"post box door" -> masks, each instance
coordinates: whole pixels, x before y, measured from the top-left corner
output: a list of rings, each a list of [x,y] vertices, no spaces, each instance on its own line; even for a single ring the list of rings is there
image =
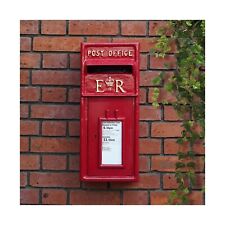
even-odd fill
[[[133,132],[135,128],[134,125],[135,117],[133,105],[134,105],[134,99],[130,97],[121,98],[119,102],[117,97],[105,97],[101,98],[95,97],[88,100],[88,119],[89,117],[88,126],[89,133],[88,142],[88,150],[89,148],[88,157],[88,167],[89,175],[94,176],[100,175],[101,176],[120,176],[124,175],[131,176],[134,172],[134,154],[135,138]],[[104,126],[114,122],[119,122],[119,133],[115,135],[117,139],[110,142],[121,142],[120,146],[111,144],[113,146],[109,149],[103,149],[104,145],[104,139],[103,132]],[[103,161],[104,151],[111,151],[112,161],[115,161],[111,165],[107,160]],[[117,160],[113,160],[113,153],[118,159]],[[107,137],[110,138],[115,139],[112,134]]]

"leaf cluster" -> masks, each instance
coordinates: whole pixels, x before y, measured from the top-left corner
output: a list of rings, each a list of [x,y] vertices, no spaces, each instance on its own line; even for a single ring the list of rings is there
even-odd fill
[[[177,140],[177,143],[181,145],[188,142],[189,148],[187,152],[178,151],[178,161],[176,164],[176,171],[175,175],[178,186],[177,190],[172,191],[169,200],[169,204],[188,204],[189,200],[188,197],[195,182],[195,154],[193,150],[194,144],[200,139],[204,141],[205,133],[205,51],[205,21],[199,20],[183,20],[181,21],[170,21],[170,25],[169,27],[173,32],[171,36],[167,36],[167,30],[159,30],[160,36],[153,52],[157,58],[158,57],[164,58],[170,51],[171,40],[176,41],[177,51],[175,55],[177,60],[177,67],[173,75],[164,85],[166,90],[176,97],[176,101],[172,104],[179,116],[183,118],[183,128],[182,137]],[[157,97],[160,95],[158,88],[154,88],[153,93],[153,106],[158,107],[159,105]],[[159,76],[154,79],[153,83],[155,84],[164,83],[165,76],[165,72],[161,72]],[[186,114],[190,115],[188,119],[184,118]]]

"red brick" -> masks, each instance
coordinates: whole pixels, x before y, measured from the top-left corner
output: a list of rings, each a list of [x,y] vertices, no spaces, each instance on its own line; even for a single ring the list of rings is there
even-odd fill
[[[38,155],[20,155],[20,169],[23,170],[35,170],[40,169],[40,156]]]
[[[157,86],[161,85],[161,83],[156,85],[156,84],[153,83],[153,80],[160,75],[160,72],[158,71],[141,71],[140,80],[140,86],[146,86],[150,87],[153,86]],[[170,75],[170,78],[173,74],[173,72],[165,72],[165,75],[163,76],[165,79],[169,77]]]
[[[38,135],[39,133],[39,123],[38,121],[22,120],[20,122],[20,134],[23,135]]]
[[[154,171],[171,172],[175,172],[175,165],[178,160],[178,157],[176,156],[152,156],[151,161],[151,170]]]
[[[177,154],[178,151],[188,152],[187,151],[191,149],[188,147],[188,143],[185,143],[181,145],[177,143],[176,144],[177,139],[166,139],[164,142],[164,154]],[[205,152],[205,150],[203,142],[200,140],[196,142],[193,147],[193,151],[197,154],[204,154]]]
[[[167,71],[168,72],[164,73],[163,79],[164,77],[164,84],[167,84],[171,82],[171,78],[172,80],[175,76],[176,78],[176,75],[174,71],[169,71],[171,72]]]
[[[180,137],[183,130],[182,126],[181,128],[182,123],[178,122],[153,122],[151,128],[151,133],[152,137]]]
[[[70,54],[70,68],[76,69],[80,69],[80,63],[81,65],[80,58],[80,54],[76,53],[74,54]]]
[[[139,149],[140,153],[147,154],[160,154],[161,150],[161,141],[158,139],[142,138],[140,139],[139,140]]]
[[[20,23],[20,33],[23,34],[37,34],[39,33],[38,22],[37,20],[21,20]]]
[[[205,154],[205,149],[204,142],[201,140],[197,140],[199,141],[196,141],[193,147],[194,152],[198,154]]]
[[[178,187],[178,183],[177,182],[174,174],[163,174],[163,189],[176,189]]]
[[[155,191],[150,193],[150,201],[152,205],[167,205],[168,203],[168,198],[170,194],[170,191]],[[199,205],[203,204],[203,193],[199,191],[193,191],[189,196],[191,206],[192,205]]]
[[[55,88],[51,88],[47,87],[49,88],[42,88],[42,101],[45,102],[65,102],[66,100],[66,88],[59,88],[53,87]]]
[[[205,186],[205,174],[201,173],[203,174],[196,174],[196,182],[194,186],[195,189],[203,189]]]
[[[20,104],[20,118],[28,118],[29,113],[29,109],[28,104]]]
[[[51,205],[49,204],[65,205],[67,201],[67,192],[64,190],[48,189],[44,189],[42,192],[42,204],[47,204]]]
[[[40,54],[36,53],[21,53],[20,56],[20,67],[23,68],[40,68]]]
[[[151,205],[166,205],[168,204],[168,200],[170,192],[168,191],[153,191],[151,192],[150,193],[150,201]]]
[[[23,152],[27,152],[29,149],[29,138],[27,137],[20,137],[20,151]]]
[[[157,174],[152,174],[142,173],[144,174],[139,174],[139,181],[137,181],[129,183],[111,183],[111,187],[113,188],[120,189],[158,189],[160,186],[160,176]]]
[[[173,106],[164,106],[164,120],[174,121],[178,120],[182,120],[181,119],[177,112],[174,108]]]
[[[107,37],[87,37],[87,42],[96,43],[110,43],[111,42],[111,38]]]
[[[176,57],[173,55],[167,55],[163,58],[158,57],[151,55],[150,56],[150,68],[153,69],[175,69],[176,67]]]
[[[87,21],[70,21],[69,24],[69,34],[90,35],[117,35],[119,31],[118,21],[91,21],[85,20]]]
[[[113,38],[113,42],[118,43],[135,42],[139,42],[140,44],[140,52],[148,52],[148,53],[153,49],[154,49],[157,42],[158,38],[146,37],[131,37],[133,38],[127,37],[123,37],[125,38]],[[167,53],[175,53],[177,51],[175,41],[171,40],[170,43],[171,50]]]
[[[31,141],[31,151],[34,152],[48,152],[71,153],[78,152],[79,150],[79,139],[71,138],[53,138],[40,137],[36,138],[32,138]]]
[[[64,156],[58,155],[43,155],[42,158],[42,168],[45,170],[65,170],[66,168],[66,160],[67,162],[66,156],[62,155]]]
[[[178,157],[176,156],[152,156],[151,161],[151,170],[153,171],[170,172],[175,172],[176,162],[178,162]],[[196,165],[196,169],[194,169],[198,172],[202,172],[204,169],[204,158],[202,157],[196,157],[194,161],[195,161]],[[183,162],[188,162],[188,160],[187,160]],[[186,170],[185,168],[184,170]]]
[[[30,185],[34,187],[57,187],[72,188],[76,188],[80,186],[79,175],[76,173],[72,172],[64,172],[60,173],[56,172],[34,172],[30,173]]]
[[[142,71],[140,75],[140,86],[158,86],[153,84],[153,79],[159,76],[160,72],[154,71]]]
[[[169,103],[173,103],[177,101],[176,97],[175,96],[175,95],[169,92],[163,88],[159,88],[159,95],[157,101],[160,103],[167,101]],[[148,99],[149,103],[152,103],[153,101],[153,88],[149,88],[149,92]]]
[[[39,101],[40,97],[40,88],[38,87],[21,87],[20,90],[20,100],[23,101]]]
[[[29,37],[20,37],[20,51],[30,51],[31,49],[31,38]]]
[[[158,32],[160,29],[164,29],[166,31],[166,35],[169,35],[169,37],[172,33],[172,29],[169,29],[169,23],[166,21],[150,21],[149,24],[149,34],[150,36],[154,36],[159,35]]]
[[[123,204],[126,205],[147,205],[148,203],[148,192],[146,191],[124,191],[123,198]]]
[[[42,21],[41,22],[41,33],[44,34],[66,34],[66,21],[64,20],[44,20]]]
[[[134,36],[142,35],[146,35],[146,21],[122,21],[121,24],[121,34],[124,35],[136,35]]]
[[[20,172],[20,187],[25,187],[27,184],[27,172]]]
[[[38,51],[70,51],[68,52],[79,51],[80,49],[80,44],[83,40],[83,38],[81,37],[34,37],[33,42],[33,50]]]
[[[139,156],[139,171],[144,172],[145,172],[150,170],[150,160],[149,156]]]
[[[139,137],[147,137],[149,134],[149,126],[148,122],[139,122]]]
[[[83,182],[82,185],[82,189],[91,189],[100,190],[107,189],[107,182]]]
[[[203,192],[201,191],[194,191],[190,194],[189,198],[190,200],[190,204],[195,205],[200,205],[204,204],[203,196]]]
[[[71,88],[70,90],[69,88],[68,97],[68,102],[80,102],[80,88]]]
[[[25,85],[29,84],[29,71],[27,70],[20,70],[20,83],[21,85]]]
[[[66,134],[66,122],[60,121],[43,121],[42,124],[42,135],[49,136],[65,136]]]
[[[70,155],[69,158],[69,170],[79,170],[80,166],[80,156],[78,155]]]
[[[65,71],[43,70],[45,71],[39,70],[37,70],[32,72],[32,84],[38,85],[36,84],[45,85],[79,85],[80,83],[80,72],[78,71]]]
[[[154,38],[139,38],[133,37],[135,38],[113,38],[113,42],[118,43],[135,42],[139,42],[140,44],[140,52],[148,52],[155,47],[156,41],[156,39]]]
[[[177,112],[174,108],[173,106],[164,106],[164,120],[173,121],[185,119],[189,119],[190,117],[189,113],[188,112],[183,115],[179,116]]]
[[[39,190],[37,189],[21,189],[20,192],[20,204],[38,204],[39,202]]]
[[[43,54],[43,68],[67,68],[67,54],[61,54],[50,53],[46,54]]]
[[[79,136],[80,134],[80,122],[78,121],[73,121],[69,122],[69,135],[72,136]]]
[[[147,68],[147,55],[145,54],[141,54],[140,57],[140,70],[146,70]]]
[[[140,99],[140,103],[146,103],[146,89],[142,88],[140,88],[139,93]]]
[[[155,108],[152,106],[141,105],[140,108],[140,120],[160,120],[161,118],[161,109],[159,108]]]
[[[163,189],[176,189],[178,186],[175,176],[175,174],[164,174],[163,177]],[[194,188],[198,188],[199,189],[203,188],[204,184],[205,177],[204,174],[196,174],[196,186],[195,184]],[[187,184],[187,181],[186,182]]]
[[[177,143],[176,144],[177,139],[165,139],[164,142],[164,154],[177,154],[178,151],[187,152],[189,150],[188,145],[188,143],[187,142],[181,145]]]
[[[79,113],[79,106],[77,105],[32,105],[31,108],[31,117],[34,118],[41,118],[58,119],[79,119],[80,114]]]
[[[118,191],[98,191],[80,190],[75,190],[70,192],[70,204],[79,205],[116,205],[120,204],[120,192]]]

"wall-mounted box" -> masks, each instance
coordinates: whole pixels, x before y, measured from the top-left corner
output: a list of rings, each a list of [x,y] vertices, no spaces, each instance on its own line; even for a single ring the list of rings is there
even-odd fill
[[[138,177],[138,154],[139,122],[139,43],[81,43],[81,115],[81,146],[80,151],[81,159],[80,174],[81,180],[90,181],[135,181]]]

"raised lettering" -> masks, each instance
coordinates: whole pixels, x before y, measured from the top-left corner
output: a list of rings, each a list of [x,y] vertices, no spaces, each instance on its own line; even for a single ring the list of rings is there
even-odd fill
[[[116,80],[116,92],[119,92],[119,88],[121,92],[125,93],[126,91],[122,88],[123,84],[123,81],[121,80]]]
[[[88,50],[88,56],[90,56],[92,51],[90,50]]]
[[[102,89],[102,84],[100,82],[104,83],[103,82],[103,80],[96,80],[96,91],[97,93],[101,93],[105,91],[104,90],[100,90],[101,87]]]

